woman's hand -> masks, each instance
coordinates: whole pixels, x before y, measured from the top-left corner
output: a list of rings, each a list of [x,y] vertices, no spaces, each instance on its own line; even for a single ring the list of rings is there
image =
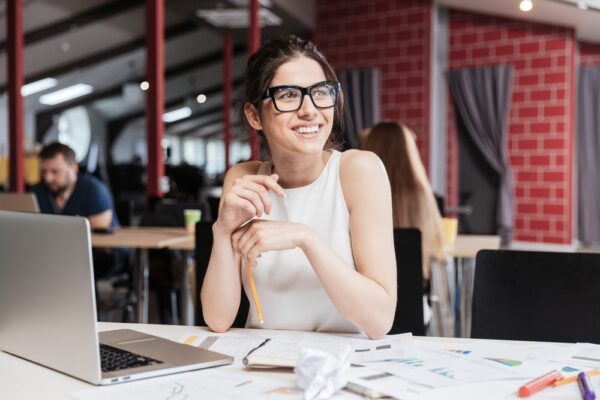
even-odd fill
[[[249,220],[255,217],[261,217],[264,213],[269,214],[271,209],[271,201],[267,191],[272,191],[282,198],[284,194],[282,187],[277,183],[278,175],[274,174],[269,176],[263,175],[247,175],[241,178],[236,178],[233,184],[225,195],[221,209],[217,221],[222,230],[228,233],[232,233],[244,223]]]
[[[253,265],[262,252],[277,250],[287,250],[305,246],[312,232],[306,225],[297,223],[282,221],[275,221],[255,219],[251,221],[233,233],[232,238],[232,246],[235,251]]]

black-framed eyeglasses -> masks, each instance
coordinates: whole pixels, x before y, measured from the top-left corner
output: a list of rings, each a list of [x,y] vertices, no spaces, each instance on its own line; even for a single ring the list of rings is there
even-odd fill
[[[341,86],[339,82],[335,81],[322,81],[311,86],[303,87],[292,85],[287,85],[275,86],[268,89],[263,96],[262,100],[269,98],[271,99],[276,109],[281,112],[291,112],[299,110],[302,106],[305,95],[309,96],[313,104],[317,108],[324,109],[333,107],[336,105]]]

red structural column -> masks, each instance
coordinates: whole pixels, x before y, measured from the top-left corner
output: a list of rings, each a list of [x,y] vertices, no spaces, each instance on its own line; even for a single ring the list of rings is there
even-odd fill
[[[164,129],[162,117],[164,110],[164,0],[146,0],[146,68],[149,85],[146,107],[147,117],[147,151],[148,155],[147,176],[147,188],[146,193],[149,198],[162,197],[163,194],[160,187],[160,181],[164,174],[162,142]]]
[[[232,135],[232,128],[231,115],[232,109],[231,105],[232,101],[232,68],[233,46],[233,42],[231,34],[225,34],[223,42],[223,136],[225,156],[225,170],[227,171],[230,166],[230,147]]]
[[[22,20],[22,5],[21,0],[8,0],[6,17],[7,21],[8,72],[9,113],[9,153],[10,157],[9,166],[9,187],[11,191],[20,192],[24,192],[25,187],[24,182],[24,151],[23,144],[24,140],[23,125],[23,99],[20,91],[24,80],[23,65],[23,43]]]
[[[259,4],[258,0],[250,0],[249,5],[250,10],[249,14],[250,16],[249,27],[248,57],[250,57],[253,53],[257,51],[260,45],[260,36],[259,13]],[[254,129],[250,128],[249,131],[249,136],[251,148],[251,156],[252,160],[258,160],[260,157],[260,144],[258,136]]]

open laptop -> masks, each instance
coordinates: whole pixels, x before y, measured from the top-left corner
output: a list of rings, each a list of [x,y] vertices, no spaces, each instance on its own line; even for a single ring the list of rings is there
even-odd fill
[[[25,212],[36,213],[40,212],[38,203],[36,195],[33,193],[12,193],[2,192],[0,195],[0,210]]]
[[[232,357],[131,330],[97,332],[95,300],[89,226],[86,218],[0,211],[0,348],[4,351],[91,383],[102,385],[233,363]]]

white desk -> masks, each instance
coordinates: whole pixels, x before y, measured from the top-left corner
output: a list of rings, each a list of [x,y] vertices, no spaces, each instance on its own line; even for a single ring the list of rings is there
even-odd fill
[[[10,355],[0,352],[0,399],[44,399],[48,400],[61,399],[72,399],[68,393],[77,390],[93,388],[92,385]],[[99,323],[99,329],[103,330],[127,328],[133,329],[175,340],[179,339],[184,334],[190,332],[203,332],[206,328],[182,326],[105,323]],[[468,388],[455,387],[436,390],[428,393],[427,399],[440,398],[471,398]],[[258,374],[291,382],[295,382],[295,377],[292,373],[271,371],[267,372],[248,371],[243,373]],[[238,334],[243,333],[249,334],[258,333],[264,335],[284,337],[293,337],[297,332],[250,330],[232,330]],[[469,343],[475,339],[439,338],[420,337],[415,339],[418,346],[418,341],[451,341],[455,343],[458,339]],[[552,391],[538,393],[534,396],[536,400],[557,398]],[[506,383],[511,391],[518,384],[513,381]],[[220,368],[237,369],[242,367],[227,366]],[[347,398],[357,398],[350,394]],[[43,328],[39,332],[43,337]],[[488,341],[492,347],[494,341]],[[572,399],[577,399],[581,397],[577,395]],[[573,388],[571,393],[577,393]],[[570,398],[564,396],[560,399]]]

